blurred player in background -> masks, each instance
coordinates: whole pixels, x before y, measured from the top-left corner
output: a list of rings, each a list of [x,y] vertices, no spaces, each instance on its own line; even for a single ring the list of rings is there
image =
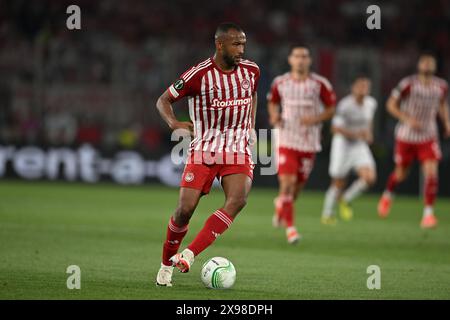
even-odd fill
[[[392,92],[387,102],[387,108],[390,114],[399,121],[395,130],[395,137],[396,141],[394,158],[395,168],[388,179],[386,187],[378,204],[379,217],[386,218],[390,212],[394,191],[398,184],[404,181],[408,174],[412,162],[416,159],[420,161],[424,179],[424,206],[421,228],[431,228],[437,226],[437,222],[433,208],[438,189],[438,163],[441,158],[441,152],[438,138],[437,115],[442,119],[446,138],[450,137],[450,124],[447,100],[448,90],[448,85],[446,81],[435,76],[436,66],[436,59],[431,54],[422,54],[418,62],[418,73],[403,79]]]
[[[275,214],[272,222],[276,227],[282,225],[286,226],[286,234],[288,243],[295,243],[301,238],[294,224],[294,202],[306,182],[314,164],[315,154],[321,150],[320,140],[322,123],[333,117],[336,97],[332,87],[328,80],[310,71],[312,59],[308,48],[299,45],[295,45],[290,48],[288,60],[291,70],[275,78],[268,94],[268,108],[270,125],[278,129],[277,146],[278,175],[279,185],[279,194],[275,199]]]
[[[182,272],[188,272],[194,261],[195,257],[213,243],[215,239],[228,229],[237,215],[245,205],[252,183],[254,165],[251,159],[251,153],[249,145],[250,136],[255,124],[257,97],[257,88],[260,74],[258,66],[253,62],[243,59],[246,37],[242,29],[237,25],[230,23],[223,23],[216,29],[215,42],[216,51],[214,56],[205,60],[183,73],[179,79],[168,88],[158,100],[157,107],[161,115],[172,130],[181,129],[189,130],[194,137],[190,145],[187,162],[182,177],[178,206],[168,224],[166,240],[163,247],[162,262],[156,281],[157,285],[172,286],[172,277],[173,267],[177,267]],[[188,230],[188,223],[201,197],[209,192],[215,178],[219,178],[225,194],[225,203],[207,219],[203,228],[182,253],[177,253],[182,241]],[[181,122],[176,119],[171,105],[184,97],[189,97],[189,109],[192,122]]]
[[[376,100],[371,96],[369,96],[371,83],[367,77],[359,77],[354,80],[351,89],[351,94],[343,98],[338,104],[335,115],[332,121],[332,131],[333,135],[330,158],[329,173],[332,179],[330,186],[326,193],[321,221],[324,224],[335,224],[334,207],[338,198],[340,198],[339,212],[342,220],[351,220],[353,213],[350,203],[376,181],[376,173],[375,162],[368,145],[373,142],[373,119],[377,104]],[[346,179],[353,169],[358,177],[345,192],[342,193],[346,183]]]

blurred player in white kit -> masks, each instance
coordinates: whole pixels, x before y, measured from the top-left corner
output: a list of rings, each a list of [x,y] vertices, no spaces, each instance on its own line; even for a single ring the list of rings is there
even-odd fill
[[[330,158],[329,171],[332,181],[326,193],[321,219],[321,223],[332,225],[336,223],[335,210],[335,205],[339,198],[339,212],[342,219],[349,221],[353,216],[351,202],[374,183],[376,179],[376,165],[369,147],[373,140],[372,125],[374,114],[378,104],[375,99],[369,95],[371,83],[367,77],[360,76],[355,79],[351,88],[351,93],[342,99],[338,104],[335,116],[332,121],[332,129],[333,137]],[[358,178],[345,190],[346,180],[352,170],[356,173]]]

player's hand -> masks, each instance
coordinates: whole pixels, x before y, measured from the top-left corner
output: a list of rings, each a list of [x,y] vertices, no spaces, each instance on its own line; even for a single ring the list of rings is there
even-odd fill
[[[366,130],[355,130],[357,131],[352,131],[349,133],[347,138],[351,139],[352,140],[366,140]]]
[[[257,134],[255,129],[250,129],[249,145],[252,146],[257,142]]]
[[[176,121],[169,127],[174,131],[178,130],[180,131],[180,135],[183,136],[187,135],[194,136],[194,128],[193,123],[188,121],[184,122],[180,121]]]
[[[269,122],[272,127],[276,127],[281,126],[282,122],[281,115],[278,113],[277,113],[273,115],[270,115],[269,120]]]
[[[373,142],[373,137],[372,133],[368,130],[362,130],[360,134],[361,139],[368,143],[368,144],[372,144]]]
[[[450,122],[447,122],[444,126],[444,137],[446,138],[450,138]]]
[[[412,117],[408,117],[404,122],[410,127],[415,130],[418,130],[422,129],[422,126],[420,122],[414,118]]]
[[[301,118],[300,119],[300,124],[308,126],[312,126],[317,124],[319,122],[316,117],[312,116],[305,116]]]

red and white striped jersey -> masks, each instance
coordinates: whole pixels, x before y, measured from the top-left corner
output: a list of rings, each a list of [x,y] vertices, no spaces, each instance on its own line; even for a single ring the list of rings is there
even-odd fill
[[[301,118],[307,116],[318,116],[323,110],[323,106],[327,107],[334,107],[336,102],[336,96],[330,83],[327,79],[312,72],[307,79],[303,81],[295,80],[289,72],[279,76],[274,79],[270,91],[267,96],[268,100],[273,103],[280,104],[282,109],[282,124],[277,139],[277,146],[283,147],[305,152],[319,152],[321,148],[320,138],[322,125],[306,126],[300,123]]]
[[[448,83],[443,79],[433,76],[430,82],[426,84],[420,81],[417,75],[412,75],[401,80],[399,84],[392,91],[391,96],[400,99],[400,108],[402,112],[409,116],[414,118],[421,123],[421,129],[415,130],[403,122],[399,122],[396,126],[395,133],[396,139],[411,143],[418,143],[430,141],[438,138],[438,132],[436,119],[440,105],[447,98],[448,90]]]
[[[175,101],[187,96],[189,97],[188,101],[190,117],[194,125],[194,138],[190,146],[190,153],[197,151],[232,154],[245,154],[251,156],[251,151],[249,145],[250,131],[252,124],[252,108],[253,94],[256,92],[260,75],[259,67],[255,63],[248,60],[242,60],[234,70],[229,72],[222,71],[216,64],[213,58],[208,59],[187,70],[179,79],[168,88],[169,93]]]

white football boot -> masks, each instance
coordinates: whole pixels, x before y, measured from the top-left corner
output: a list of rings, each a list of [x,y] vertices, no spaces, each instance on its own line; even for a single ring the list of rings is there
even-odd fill
[[[166,266],[162,264],[158,272],[156,280],[156,285],[159,286],[163,286],[170,287],[172,286],[172,282],[173,266]]]

